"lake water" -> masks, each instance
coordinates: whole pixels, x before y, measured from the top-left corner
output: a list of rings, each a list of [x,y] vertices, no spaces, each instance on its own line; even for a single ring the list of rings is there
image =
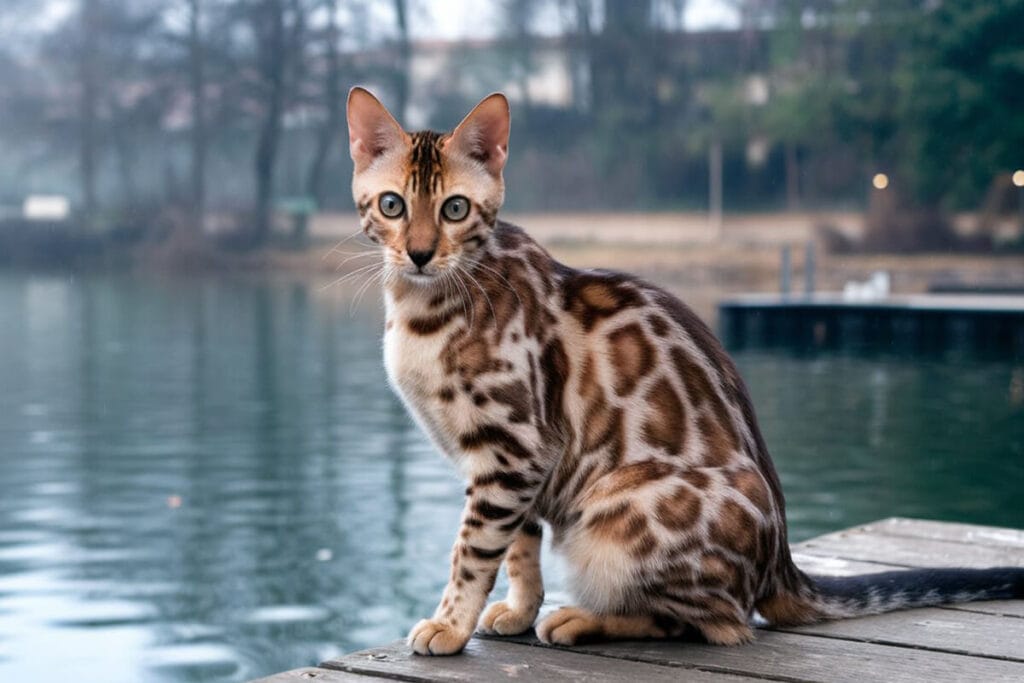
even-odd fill
[[[385,383],[380,357],[381,313],[375,292],[358,306],[336,290],[287,280],[120,276],[77,277],[0,274],[0,681],[242,681],[401,637],[413,622],[431,611],[448,574],[446,559],[458,522],[463,486],[412,424]],[[787,495],[794,540],[886,516],[901,515],[1024,527],[1024,367],[1010,363],[817,356],[745,351],[736,358],[749,384]],[[550,593],[560,590],[559,566],[548,560]]]

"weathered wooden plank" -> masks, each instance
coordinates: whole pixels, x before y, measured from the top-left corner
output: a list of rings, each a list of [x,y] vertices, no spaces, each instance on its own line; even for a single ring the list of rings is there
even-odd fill
[[[947,609],[988,614],[1011,618],[1016,618],[1020,619],[1024,618],[1024,600],[1007,600],[1003,601],[991,601],[966,603],[944,606],[940,609]]]
[[[795,629],[782,629],[788,632],[926,649],[944,652],[1006,659],[1024,663],[1024,619],[1010,618],[989,614],[937,608],[922,608],[909,611],[822,623]]]
[[[868,533],[878,533],[895,536],[921,538],[962,543],[973,546],[982,545],[1003,548],[1017,548],[1024,549],[1024,530],[959,523],[943,522],[893,517],[859,527]]]
[[[318,667],[305,667],[279,673],[263,678],[251,681],[249,683],[307,683],[311,681],[322,683],[372,683],[373,678],[357,674]]]
[[[973,680],[1018,682],[1024,679],[1024,663],[911,648],[774,631],[760,631],[754,643],[737,647],[723,647],[676,641],[650,641],[595,644],[574,648],[573,652],[612,658],[621,658],[665,666],[682,667],[740,675],[759,676],[776,680],[862,683],[866,680],[882,680],[894,682],[916,682],[927,680],[931,682]],[[537,644],[535,638],[523,641]]]
[[[993,566],[1024,566],[1024,548],[973,545],[968,547],[959,542],[922,538],[895,536],[864,531],[861,527],[825,535],[799,544],[799,551],[806,554],[871,562],[878,562],[905,567],[942,566],[986,567]]]
[[[798,566],[808,574],[817,575],[845,576],[879,572],[907,568],[903,566],[874,562],[863,562],[827,556],[821,556],[805,553],[794,548],[793,557]],[[973,612],[998,616],[1024,618],[1024,600],[1003,600],[959,604],[943,606],[937,609]]]
[[[580,680],[613,683],[628,681],[678,682],[680,678],[679,666],[687,667],[686,680],[701,683],[746,683],[763,677],[759,672],[749,670],[748,675],[709,672],[682,662],[670,666],[640,661],[628,656],[598,657],[583,652],[542,647],[533,647],[506,639],[474,638],[461,655],[452,657],[427,657],[411,654],[408,647],[402,642],[368,650],[325,662],[321,666],[347,672],[406,681],[426,682],[441,681],[484,681],[513,680],[562,682]]]
[[[907,569],[906,565],[899,565],[880,562],[868,562],[815,554],[804,551],[802,545],[793,546],[792,556],[798,567],[809,574],[832,576],[845,576],[903,569]]]
[[[737,648],[721,648],[697,643],[670,641],[603,643],[569,649],[546,647],[531,636],[511,639],[475,638],[460,657],[433,658],[413,656],[402,642],[325,662],[318,668],[299,669],[263,679],[259,683],[286,683],[305,680],[368,681],[376,678],[422,682],[518,679],[545,681],[582,679],[600,681],[653,680],[693,680],[714,683],[760,679],[799,681],[953,681],[965,680],[1013,681],[1024,679],[1024,601],[999,601],[915,610],[776,631],[761,630],[755,643]],[[811,574],[846,575],[922,566],[1024,566],[1024,531],[893,518],[809,540],[794,547],[794,557],[801,568]]]

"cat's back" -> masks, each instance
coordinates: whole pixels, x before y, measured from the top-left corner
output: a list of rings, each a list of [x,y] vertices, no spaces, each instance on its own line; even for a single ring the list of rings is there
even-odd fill
[[[772,469],[757,426],[748,392],[731,358],[705,322],[675,295],[635,275],[610,269],[575,269],[558,262],[520,227],[499,221],[494,235],[500,260],[512,259],[535,276],[529,287],[517,286],[514,277],[502,283],[520,291],[517,303],[538,298],[547,317],[540,336],[561,343],[569,360],[566,407],[583,429],[598,429],[605,438],[617,429],[601,417],[620,414],[626,434],[621,446],[642,458],[652,451],[671,456],[684,456],[690,463],[721,467],[736,461],[752,460],[764,469]],[[527,319],[537,314],[524,305]],[[774,486],[774,470],[765,474]],[[510,273],[508,265],[494,268]]]

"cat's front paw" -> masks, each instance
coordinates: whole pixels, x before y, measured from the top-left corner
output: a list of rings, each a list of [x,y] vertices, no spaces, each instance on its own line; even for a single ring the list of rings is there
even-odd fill
[[[463,631],[450,624],[431,619],[425,619],[417,623],[410,632],[407,641],[415,653],[422,655],[449,655],[456,654],[464,648],[472,633]]]
[[[537,615],[537,610],[528,611],[515,609],[506,601],[499,601],[490,605],[484,613],[479,623],[479,629],[485,633],[509,636],[521,634],[531,628]]]

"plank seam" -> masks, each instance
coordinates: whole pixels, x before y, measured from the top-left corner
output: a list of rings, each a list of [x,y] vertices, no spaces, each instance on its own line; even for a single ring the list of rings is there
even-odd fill
[[[992,542],[985,542],[985,540],[963,540],[948,538],[941,538],[930,536],[923,536],[911,534],[898,533],[885,529],[872,528],[865,531],[871,534],[902,539],[908,539],[941,543],[947,543],[973,547],[980,546],[988,548],[1006,551],[1011,551],[1015,550],[1024,552],[1024,546],[1013,544],[1008,545],[1006,544],[999,545]]]
[[[874,638],[860,637],[838,634],[827,634],[802,631],[791,629],[769,629],[776,631],[796,635],[834,640],[856,642],[900,648],[941,653],[967,657],[988,659],[1018,663],[1024,663],[1024,659],[1010,656],[971,652],[963,650],[902,642],[889,640],[885,638]]]
[[[1009,613],[995,613],[992,611],[977,610],[967,606],[974,603],[962,603],[960,604],[935,605],[934,608],[950,611],[954,611],[967,612],[976,614],[980,614],[988,616],[996,616],[1000,618],[1019,619],[1024,619],[1024,615],[1013,614]]]
[[[826,554],[822,551],[810,547],[794,548],[798,553],[812,556],[823,559],[837,559],[860,563],[878,565],[882,567],[897,567],[909,569],[917,569],[926,568],[925,566],[908,564],[896,561],[884,561],[865,559],[847,556],[830,552]],[[812,572],[807,572],[813,574]]]
[[[560,651],[571,652],[588,656],[620,660],[678,669],[697,671],[708,673],[738,676],[758,680],[779,681],[785,683],[812,683],[813,679],[800,678],[787,676],[766,674],[762,672],[756,672],[702,664],[693,664],[676,660],[667,660],[639,657],[626,654],[586,651],[555,645],[548,645],[538,641],[532,642],[517,641],[522,645]]]
[[[409,683],[433,683],[438,679],[434,678],[398,673],[384,672],[364,668],[356,664],[349,664],[341,660],[329,660],[319,664],[318,667],[335,671],[367,676],[385,680],[403,681]]]

